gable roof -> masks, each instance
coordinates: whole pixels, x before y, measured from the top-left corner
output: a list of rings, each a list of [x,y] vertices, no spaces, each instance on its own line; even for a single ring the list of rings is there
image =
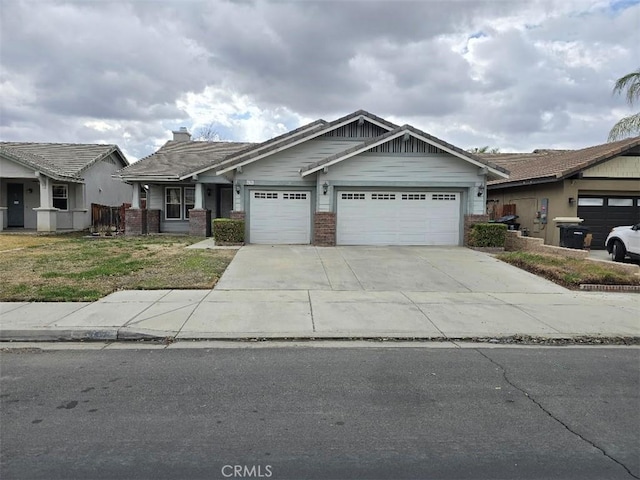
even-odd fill
[[[92,144],[46,143],[0,142],[0,154],[13,161],[38,171],[56,180],[82,182],[82,173],[97,162],[113,154],[126,166],[129,162],[116,145]]]
[[[323,120],[317,120],[318,125],[308,130],[300,130],[303,128],[313,125],[313,123],[266,142],[235,157],[228,159],[215,173],[219,175],[230,171],[235,168],[249,164],[273,153],[281,151],[322,135],[354,121],[360,118],[363,118],[389,131],[398,128],[398,126],[364,110],[359,110],[331,122],[327,122]]]
[[[416,128],[409,125],[404,125],[381,135],[367,140],[342,152],[335,154],[315,163],[310,164],[301,170],[301,176],[306,176],[331,165],[335,164],[366,151],[377,146],[403,136],[408,135],[412,136],[470,163],[482,168],[487,168],[492,177],[501,178],[508,178],[509,171],[503,167],[497,165],[474,154],[470,153]]]
[[[118,172],[117,176],[124,180],[143,179],[155,179],[178,180],[189,177],[220,162],[231,155],[255,145],[250,143],[230,142],[182,141],[168,141],[156,152],[132,164]]]
[[[527,184],[551,182],[562,180],[583,170],[620,155],[637,149],[640,157],[640,137],[634,137],[614,142],[598,145],[578,150],[535,150],[531,153],[481,154],[480,156],[509,170],[511,174],[508,179],[498,179],[488,183],[488,187],[497,188]]]

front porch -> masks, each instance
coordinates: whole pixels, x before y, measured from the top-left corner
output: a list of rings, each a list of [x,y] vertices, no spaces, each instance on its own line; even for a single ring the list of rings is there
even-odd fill
[[[178,233],[206,237],[211,237],[211,220],[215,218],[230,218],[233,205],[233,198],[232,185],[228,183],[217,183],[192,182],[182,183],[149,184],[142,190],[140,183],[134,183],[133,194],[130,208],[125,211],[125,235],[139,235],[159,233]],[[147,195],[146,202],[142,200],[140,192],[145,190]]]
[[[33,231],[43,233],[80,230],[84,228],[87,211],[84,207],[85,187],[83,183],[63,182],[54,180],[41,174],[35,173],[33,178],[13,177],[0,179],[0,231]]]

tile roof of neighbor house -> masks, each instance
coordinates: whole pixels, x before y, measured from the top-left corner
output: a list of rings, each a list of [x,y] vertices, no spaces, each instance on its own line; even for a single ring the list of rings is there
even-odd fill
[[[75,181],[82,181],[82,172],[98,161],[114,153],[119,156],[124,166],[129,163],[116,145],[92,144],[46,143],[0,142],[0,154],[51,177],[57,179]]]
[[[185,141],[171,141],[167,142],[156,152],[132,164],[118,172],[118,176],[124,179],[131,178],[157,177],[177,180],[189,176],[200,169],[215,165],[226,158],[255,144],[249,143],[229,142]]]
[[[408,125],[403,125],[377,137],[373,137],[346,150],[309,165],[302,169],[302,173],[316,170],[321,167],[334,161],[347,156],[352,153],[357,152],[370,146],[391,138],[402,132],[411,132],[418,136],[428,139],[436,146],[450,150],[459,156],[473,160],[480,164],[488,167],[508,175],[510,171],[502,166],[493,163],[484,158],[459,148],[412,126]]]
[[[598,145],[578,150],[551,150],[541,149],[528,153],[479,154],[479,156],[503,167],[510,171],[510,177],[506,179],[500,179],[488,182],[489,187],[548,182],[563,179],[580,171],[621,154],[636,150],[640,157],[640,137],[634,137],[614,142]]]

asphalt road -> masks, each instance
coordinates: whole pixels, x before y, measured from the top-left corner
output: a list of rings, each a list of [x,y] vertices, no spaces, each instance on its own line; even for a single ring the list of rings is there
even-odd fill
[[[624,347],[484,349],[387,348],[290,348],[63,351],[1,354],[1,479],[39,479],[173,478],[178,479],[270,478],[366,479],[627,479],[640,477],[640,349]]]

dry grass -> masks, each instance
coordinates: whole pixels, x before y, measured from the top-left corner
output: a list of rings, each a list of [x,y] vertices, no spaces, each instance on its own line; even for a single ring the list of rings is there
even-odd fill
[[[568,288],[578,289],[580,284],[627,285],[640,285],[640,279],[637,275],[621,272],[612,267],[608,267],[606,263],[594,262],[551,255],[534,254],[525,252],[509,252],[497,255],[497,258],[518,267],[543,277]]]
[[[235,250],[188,250],[184,248],[202,238],[183,236],[158,236],[127,238],[110,238],[106,239],[14,236],[25,243],[17,242],[12,238],[13,249],[4,251],[0,257],[0,301],[89,301],[98,299],[116,290],[133,289],[212,288],[220,277],[235,254]],[[0,246],[5,239],[6,235],[0,235]],[[53,238],[50,242],[42,241]]]
[[[17,234],[0,234],[0,252],[21,248],[27,248],[45,245],[55,243],[66,240],[66,236],[41,236]]]

